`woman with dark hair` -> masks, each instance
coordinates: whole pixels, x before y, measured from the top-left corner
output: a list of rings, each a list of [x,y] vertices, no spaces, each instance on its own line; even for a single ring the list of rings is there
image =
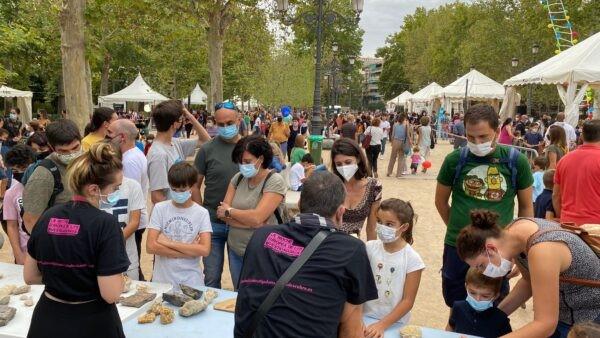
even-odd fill
[[[391,176],[396,162],[397,160],[397,166],[396,177],[400,177],[407,173],[406,158],[405,159],[406,154],[405,149],[412,149],[412,140],[411,129],[409,125],[408,119],[405,113],[402,113],[397,116],[390,135],[390,139],[392,143],[392,149],[388,165],[387,174],[388,178]]]
[[[26,145],[30,146],[36,155],[36,160],[41,160],[45,158],[52,153],[51,149],[50,149],[47,137],[45,132],[36,132],[27,139]]]
[[[292,123],[289,127],[290,132],[289,135],[287,143],[287,158],[290,162],[291,160],[292,149],[295,147],[297,134],[298,135],[302,135],[300,126],[299,121],[297,117],[293,117],[292,122]]]
[[[502,230],[497,224],[498,214],[487,210],[476,210],[471,212],[471,224],[462,230],[457,239],[457,253],[471,267],[477,269],[485,275],[492,278],[504,278],[511,270],[515,261],[523,276],[498,307],[508,315],[512,313],[533,296],[534,310],[534,320],[506,337],[565,337],[573,324],[589,321],[600,322],[600,288],[597,284],[600,279],[600,261],[594,251],[577,234],[562,229],[558,223],[548,220],[519,218]]]
[[[367,221],[367,226],[366,230],[367,240],[374,240],[377,238],[376,233],[376,215],[382,196],[382,184],[376,179],[370,177],[370,173],[365,154],[358,144],[354,141],[347,138],[342,138],[335,141],[331,150],[331,158],[332,172],[338,176],[344,182],[347,192],[345,203],[346,211],[343,217],[343,223],[339,230],[359,236],[366,219]]]
[[[500,130],[500,134],[498,139],[498,143],[508,145],[512,145],[513,143],[514,135],[512,129],[512,125],[513,119],[509,117],[503,123]]]
[[[557,164],[562,157],[568,152],[566,133],[562,126],[554,125],[549,128],[547,136],[550,143],[550,145],[545,149],[545,153],[548,160],[548,169],[556,169]]]
[[[385,136],[384,130],[380,127],[381,121],[379,118],[375,118],[372,123],[372,125],[367,128],[364,135],[371,135],[370,145],[366,150],[372,173],[376,179],[378,176],[378,170],[377,163],[382,146],[382,141]]]
[[[95,109],[90,122],[89,127],[89,132],[81,141],[82,150],[87,151],[90,149],[91,145],[101,141],[105,138],[108,133],[108,127],[110,123],[118,119],[117,115],[113,109],[105,107],[101,107]]]
[[[280,224],[286,221],[285,215],[284,200],[287,190],[287,185],[281,175],[268,169],[273,157],[273,151],[267,140],[263,137],[258,135],[253,135],[242,138],[238,141],[232,153],[232,161],[239,165],[240,173],[236,174],[231,180],[223,202],[217,209],[217,216],[230,226],[228,235],[227,244],[230,251],[230,266],[234,288],[237,289],[239,277],[241,270],[246,247],[255,229],[267,224]]]

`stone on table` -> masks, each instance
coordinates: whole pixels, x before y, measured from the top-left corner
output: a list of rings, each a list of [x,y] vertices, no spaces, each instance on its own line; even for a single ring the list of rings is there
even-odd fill
[[[130,296],[123,298],[120,302],[121,305],[131,307],[139,308],[143,305],[151,301],[156,297],[156,293],[152,293],[136,292],[136,293]]]
[[[148,312],[138,317],[138,324],[146,324],[154,322],[156,316],[157,315],[152,312]]]
[[[188,301],[193,300],[193,298],[182,293],[176,292],[169,292],[167,293],[163,293],[162,295],[162,299],[167,302],[175,306],[180,307],[185,303]]]
[[[180,286],[182,293],[196,300],[200,299],[202,296],[203,292],[199,290],[188,286],[183,284],[178,285]]]
[[[16,312],[16,308],[3,305],[1,305],[0,308],[0,327],[4,326],[14,318]]]
[[[192,316],[200,312],[205,310],[207,307],[218,295],[216,291],[209,289],[204,293],[204,296],[199,300],[194,300],[186,302],[179,310],[179,314],[184,317]]]
[[[6,296],[0,296],[0,305],[6,305],[8,304],[10,300],[10,296],[8,295],[4,295]]]
[[[164,325],[172,323],[174,320],[174,311],[170,308],[163,306],[160,310],[160,323]]]
[[[31,291],[31,286],[29,285],[23,285],[21,286],[16,288],[12,291],[12,295],[18,295],[23,294]]]

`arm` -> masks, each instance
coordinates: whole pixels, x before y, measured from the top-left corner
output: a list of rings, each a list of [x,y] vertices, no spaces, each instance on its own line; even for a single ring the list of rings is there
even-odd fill
[[[171,258],[191,258],[190,256],[183,254],[183,253],[165,246],[159,243],[158,242],[158,238],[161,232],[158,230],[149,228],[147,234],[147,238],[146,247],[147,253],[152,254],[163,256]]]
[[[503,301],[498,305],[498,308],[508,315],[510,315],[516,310],[532,296],[532,291],[530,282],[524,274]]]
[[[338,333],[338,337],[343,338],[363,338],[363,325],[364,327],[362,316],[362,304],[354,305],[350,303],[346,302],[341,316],[340,321]]]
[[[126,240],[133,234],[135,233],[139,226],[141,214],[141,210],[132,210],[129,215],[129,221],[123,230],[123,234]]]
[[[167,200],[167,198],[166,189],[161,189],[159,190],[151,191],[151,200],[153,204],[156,204],[163,201]]]
[[[98,284],[101,296],[107,303],[111,304],[117,302],[123,290],[124,282],[123,274],[119,273],[114,275],[108,276],[97,276]]]
[[[418,270],[407,274],[404,286],[404,291],[402,299],[394,308],[390,313],[377,322],[368,326],[366,329],[366,338],[383,338],[385,330],[409,312],[412,308],[414,304],[419,286],[422,272],[424,270]]]
[[[507,131],[507,132],[511,139],[515,138],[514,137],[514,135],[511,127],[507,125],[505,128]]]
[[[202,201],[203,201],[202,197],[201,188],[204,181],[204,175],[200,174],[198,176],[197,188],[198,186],[198,194],[197,199],[199,200],[195,201],[200,205],[202,205]]]
[[[548,151],[547,154],[548,162],[548,166],[547,170],[554,169],[556,169],[557,161],[557,155],[556,153],[552,151]]]
[[[555,182],[553,189],[552,200],[552,204],[554,209],[554,213],[556,218],[560,218],[561,212],[561,189],[560,184],[556,183]]]
[[[437,183],[436,191],[435,196],[435,205],[438,212],[447,227],[449,222],[450,212],[450,208],[449,201],[452,189],[450,186],[446,186],[439,183]]]
[[[192,114],[185,108],[184,107],[183,113],[186,118],[192,123],[193,129],[197,132],[198,136],[198,145],[202,145],[204,143],[209,141],[210,137],[206,130]]]
[[[196,182],[191,188],[191,197],[192,201],[196,202],[197,204],[202,205],[201,195],[200,190],[200,184],[199,186]]]
[[[367,236],[367,240],[375,240],[377,239],[376,228],[377,218],[376,220],[378,208],[379,210],[380,201],[375,201],[371,206],[369,215],[367,219],[366,232]]]
[[[531,186],[525,189],[519,190],[518,189],[517,196],[519,206],[518,215],[520,217],[533,217],[534,215],[532,196],[532,188]]]
[[[284,196],[273,192],[265,192],[255,209],[242,210],[238,209],[231,209],[230,214],[231,218],[226,220],[228,224],[236,226],[241,225],[245,228],[257,228],[262,226],[270,217],[275,211],[275,210],[283,200]],[[217,214],[220,218],[224,218],[224,211],[230,208],[230,205],[223,201],[217,210]],[[230,224],[230,219],[241,223],[238,224]]]
[[[18,226],[19,226],[16,220],[7,220],[7,233],[12,250],[15,260],[16,264],[23,265],[25,260],[25,254],[21,250],[19,234]]]
[[[168,248],[179,252],[191,257],[205,257],[210,254],[211,246],[211,232],[204,232],[199,234],[195,240],[191,243],[184,243],[171,240],[161,233],[158,237],[158,243]]]
[[[23,273],[23,277],[26,284],[31,285],[35,284],[42,285],[42,275],[38,268],[36,260],[29,255],[29,253],[25,253],[25,260]]]

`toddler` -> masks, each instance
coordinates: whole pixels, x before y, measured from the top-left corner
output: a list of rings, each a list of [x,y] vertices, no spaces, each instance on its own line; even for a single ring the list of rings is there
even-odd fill
[[[419,165],[422,161],[422,158],[420,154],[420,150],[418,146],[415,146],[413,149],[413,153],[411,156],[411,164],[410,169],[411,167],[412,174],[416,174]]]

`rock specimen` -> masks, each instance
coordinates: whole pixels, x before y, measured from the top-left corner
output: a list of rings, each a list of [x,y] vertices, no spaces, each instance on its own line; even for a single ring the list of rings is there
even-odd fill
[[[161,310],[160,311],[160,323],[164,325],[172,323],[174,320],[174,311],[171,309],[167,307],[162,306]]]
[[[162,301],[158,300],[157,300],[155,301],[154,301],[150,308],[147,312],[151,312],[158,316],[159,314],[160,316],[160,312],[163,306],[162,305]]]
[[[148,312],[138,317],[138,323],[141,324],[146,324],[154,322],[156,316],[157,315],[151,312]]]
[[[30,298],[31,297],[25,294],[22,295],[18,298],[21,300],[26,300]]]
[[[16,288],[12,291],[12,295],[18,295],[23,294],[31,291],[31,286],[29,285],[23,285],[21,286]]]
[[[132,279],[125,275],[124,278],[124,283],[122,293],[126,293],[130,291],[131,289],[131,287]]]
[[[162,299],[167,302],[175,306],[180,307],[185,303],[189,301],[194,299],[182,293],[174,292],[170,292],[168,293],[163,293],[162,295]]]
[[[421,327],[414,325],[408,325],[403,327],[400,331],[400,336],[403,338],[418,338],[422,337],[422,334]]]
[[[0,305],[6,305],[8,304],[10,300],[10,296],[8,295],[4,296],[0,296]]]
[[[1,280],[4,276],[4,275],[0,273],[0,278]]]
[[[31,299],[27,299],[24,301],[24,305],[29,307],[34,305],[34,301]]]
[[[0,327],[5,326],[8,322],[14,318],[16,312],[16,308],[11,307],[7,306],[0,306]]]
[[[156,293],[152,293],[140,292],[139,291],[134,294],[130,296],[123,298],[120,302],[121,305],[130,307],[134,307],[138,308],[145,304],[146,303],[152,300],[156,297]]]
[[[150,289],[148,285],[142,284],[136,284],[136,289],[138,292],[149,293]]]
[[[11,284],[12,285],[7,285],[1,288],[0,289],[0,297],[7,296],[7,295],[11,295],[14,289],[16,289],[16,286]]]
[[[196,289],[183,284],[180,284],[181,291],[186,295],[196,300],[200,299],[202,296],[202,291]]]
[[[218,294],[214,290],[208,289],[204,294],[203,298],[199,300],[194,300],[186,302],[179,310],[179,314],[184,317],[192,316],[206,309],[207,306],[216,298]]]

